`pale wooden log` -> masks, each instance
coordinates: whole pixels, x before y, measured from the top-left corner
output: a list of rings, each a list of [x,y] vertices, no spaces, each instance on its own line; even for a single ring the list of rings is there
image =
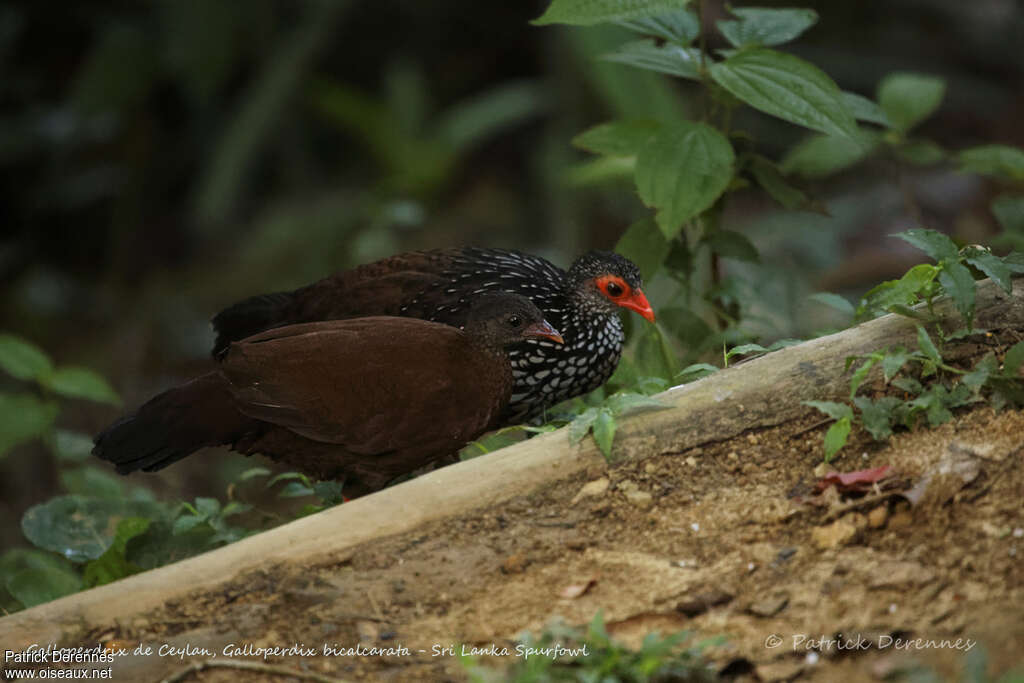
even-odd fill
[[[287,524],[214,551],[29,609],[0,619],[0,642],[8,649],[72,640],[88,629],[125,622],[153,611],[164,603],[204,591],[215,591],[242,573],[285,563],[307,566],[344,560],[361,544],[412,529],[432,521],[495,505],[588,469],[598,470],[606,464],[590,437],[574,447],[563,429],[484,456],[440,469],[394,487]],[[916,346],[915,325],[905,317],[889,315],[850,329],[772,353],[657,396],[669,408],[639,413],[620,419],[614,451],[617,461],[688,449],[701,444],[729,438],[748,430],[782,423],[810,411],[801,401],[838,399],[848,392],[848,376],[844,371],[845,358],[894,345]],[[1024,329],[1024,285],[1018,283],[1010,296],[988,281],[979,284],[977,327],[993,330]],[[936,306],[948,330],[962,325],[949,302]]]

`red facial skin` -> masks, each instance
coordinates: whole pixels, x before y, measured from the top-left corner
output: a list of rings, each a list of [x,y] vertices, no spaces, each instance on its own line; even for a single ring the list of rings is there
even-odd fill
[[[617,305],[637,313],[650,322],[655,322],[655,313],[641,289],[634,289],[621,278],[614,275],[605,275],[595,278],[595,283],[601,293]]]

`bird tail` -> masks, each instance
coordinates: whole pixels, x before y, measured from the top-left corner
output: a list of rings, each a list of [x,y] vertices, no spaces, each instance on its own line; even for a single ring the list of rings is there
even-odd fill
[[[242,415],[236,410],[225,383],[218,373],[210,373],[158,395],[143,405],[135,412],[116,421],[96,437],[92,454],[113,463],[121,475],[139,470],[156,471],[182,459],[202,447],[219,445],[233,442],[253,427],[252,421]]]
[[[279,326],[286,321],[286,312],[293,299],[293,294],[287,291],[263,295],[253,296],[230,306],[217,314],[210,320],[217,336],[213,351],[214,358],[220,359],[227,351],[231,343]]]

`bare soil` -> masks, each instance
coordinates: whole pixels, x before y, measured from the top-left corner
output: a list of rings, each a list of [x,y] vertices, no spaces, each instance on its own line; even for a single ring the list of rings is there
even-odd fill
[[[537,632],[556,616],[572,624],[586,624],[601,609],[611,634],[635,645],[650,631],[694,630],[698,637],[724,635],[728,640],[708,653],[719,669],[745,680],[873,681],[913,661],[932,668],[942,679],[958,679],[968,646],[987,648],[990,673],[1002,672],[1024,661],[1024,537],[1024,414],[979,407],[940,427],[899,434],[887,444],[875,444],[860,434],[827,469],[821,465],[822,426],[817,415],[681,452],[659,452],[619,466],[599,467],[509,503],[368,544],[343,563],[244,575],[221,592],[172,603],[146,618],[88,634],[84,642],[113,642],[119,647],[170,645],[185,649],[185,656],[122,657],[114,667],[114,680],[156,680],[178,673],[181,681],[282,680],[281,675],[225,669],[183,672],[190,662],[224,657],[223,647],[354,647],[406,647],[409,656],[271,656],[259,661],[313,674],[360,681],[459,681],[467,678],[459,658],[437,648],[508,647],[524,628]],[[852,471],[883,465],[896,469],[898,489],[923,493],[913,506],[902,496],[878,490],[859,499],[827,495],[812,504],[814,482],[827,470]],[[483,658],[498,667],[512,663],[511,656]],[[562,597],[573,586],[590,586],[576,598]]]

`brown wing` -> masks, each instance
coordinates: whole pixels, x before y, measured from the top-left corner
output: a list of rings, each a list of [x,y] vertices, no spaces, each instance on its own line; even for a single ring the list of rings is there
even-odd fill
[[[457,328],[410,318],[374,317],[349,320],[318,322],[273,329],[232,345],[221,368],[242,414],[285,428],[312,440],[342,445],[353,453],[372,454],[405,449],[425,441],[449,440],[456,445],[483,433],[508,399],[507,381],[502,387],[503,369],[493,358],[475,350]]]
[[[451,257],[444,250],[401,254],[339,273],[292,292],[281,292],[251,297],[226,308],[213,317],[211,322],[217,335],[213,356],[220,358],[230,343],[271,328],[312,321],[373,316],[398,315],[403,304],[415,299],[418,293],[443,282],[446,266]]]

